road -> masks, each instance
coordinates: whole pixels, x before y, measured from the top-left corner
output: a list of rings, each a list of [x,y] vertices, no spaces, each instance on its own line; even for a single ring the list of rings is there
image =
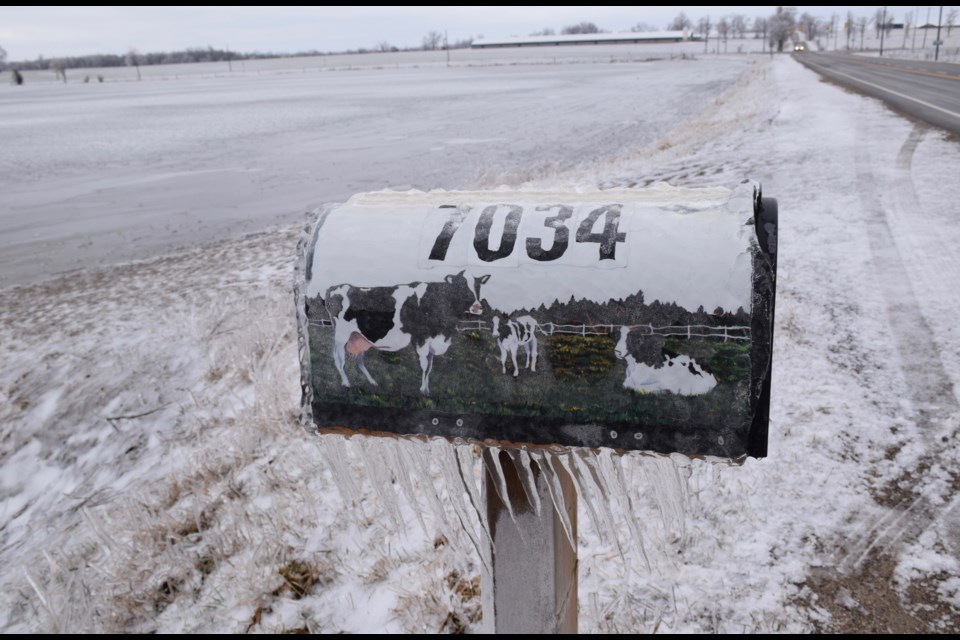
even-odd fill
[[[824,76],[863,93],[879,98],[898,110],[956,134],[960,134],[960,65],[925,61],[867,58],[847,54],[807,52],[797,56],[797,60]]]

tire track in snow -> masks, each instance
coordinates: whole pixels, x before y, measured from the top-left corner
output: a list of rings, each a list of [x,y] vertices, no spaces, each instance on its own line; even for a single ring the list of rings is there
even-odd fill
[[[908,252],[904,257],[891,224],[908,217],[920,217],[922,213],[910,176],[912,157],[925,131],[915,127],[901,148],[896,163],[897,174],[891,185],[894,197],[886,198],[874,173],[867,144],[857,145],[855,156],[858,190],[863,209],[868,215],[866,222],[873,267],[879,281],[883,282],[888,320],[905,382],[907,398],[915,411],[914,420],[928,456],[935,459],[947,438],[942,431],[949,418],[960,410],[953,385],[944,367],[937,339],[922,311],[905,260],[920,258],[917,266],[922,276],[945,277],[939,270],[948,266],[935,259],[928,262],[929,253],[910,246],[910,241],[903,242]],[[937,520],[942,502],[935,489],[925,486],[925,472],[928,468],[909,469],[901,480],[907,487],[908,496],[881,516],[867,522],[861,534],[852,540],[842,552],[837,565],[846,572],[857,570],[873,555],[904,541],[912,540]],[[858,137],[869,140],[870,132],[860,131]]]

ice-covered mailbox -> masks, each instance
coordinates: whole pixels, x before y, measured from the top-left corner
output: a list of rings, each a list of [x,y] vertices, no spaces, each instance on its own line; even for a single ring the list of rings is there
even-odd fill
[[[312,429],[391,435],[428,435],[482,442],[641,450],[734,458],[766,454],[776,263],[776,202],[760,196],[753,183],[736,188],[680,189],[664,185],[645,189],[590,191],[380,192],[359,194],[343,204],[323,208],[302,243],[298,288],[304,423]]]

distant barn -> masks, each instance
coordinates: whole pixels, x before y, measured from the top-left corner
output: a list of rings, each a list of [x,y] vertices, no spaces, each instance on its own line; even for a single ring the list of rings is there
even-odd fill
[[[681,31],[606,33],[555,35],[513,36],[505,38],[479,38],[474,40],[471,47],[475,49],[488,48],[546,46],[579,45],[620,44],[671,43],[700,40],[698,36],[692,34],[687,30]]]

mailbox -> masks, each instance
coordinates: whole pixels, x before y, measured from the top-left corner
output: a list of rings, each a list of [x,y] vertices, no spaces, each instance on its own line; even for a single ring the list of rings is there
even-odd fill
[[[311,429],[372,434],[439,436],[485,443],[640,450],[737,459],[766,455],[776,268],[777,205],[751,183],[734,188],[681,189],[663,185],[642,189],[565,191],[501,190],[469,192],[379,192],[358,194],[345,203],[323,207],[302,240],[297,292],[303,397],[302,420]]]

